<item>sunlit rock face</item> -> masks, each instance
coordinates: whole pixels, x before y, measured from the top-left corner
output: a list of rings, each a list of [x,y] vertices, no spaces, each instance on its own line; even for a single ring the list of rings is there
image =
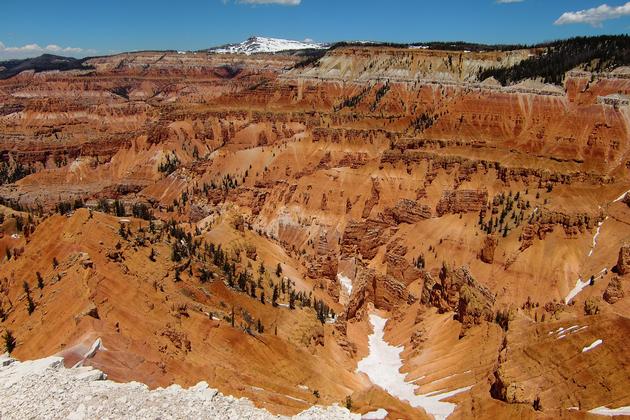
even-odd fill
[[[543,415],[553,417],[627,407],[628,263],[626,240],[630,237],[629,110],[622,97],[630,92],[627,70],[567,73],[561,86],[526,80],[506,86],[477,76],[492,67],[514,65],[541,51],[448,51],[363,45],[289,54],[139,52],[94,58],[71,71],[24,72],[0,81],[0,256],[0,350],[7,344],[18,360],[37,360],[53,354],[64,358],[65,367],[94,366],[116,382],[138,381],[152,388],[177,384],[187,389],[204,380],[223,394],[244,397],[273,414],[296,415],[314,406],[347,405],[355,414],[386,413],[394,418],[437,416],[503,418]],[[388,370],[375,375],[360,362],[372,360],[378,347],[388,354]],[[447,410],[434,411],[420,399],[429,399]]]

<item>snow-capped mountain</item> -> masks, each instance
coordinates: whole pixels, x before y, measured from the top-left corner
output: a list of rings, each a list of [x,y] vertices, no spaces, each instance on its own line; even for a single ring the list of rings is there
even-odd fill
[[[221,53],[244,54],[248,55],[258,53],[274,53],[282,51],[293,50],[316,49],[325,49],[326,45],[312,42],[298,41],[272,38],[262,37],[252,37],[243,42],[235,44],[229,44],[208,49],[210,52]]]

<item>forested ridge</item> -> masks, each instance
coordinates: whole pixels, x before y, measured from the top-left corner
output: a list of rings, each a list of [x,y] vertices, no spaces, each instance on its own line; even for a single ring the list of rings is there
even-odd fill
[[[479,76],[480,81],[493,76],[503,85],[514,83],[527,79],[539,79],[546,83],[561,84],[566,72],[578,67],[585,70],[597,72],[609,70],[616,67],[630,65],[630,37],[626,35],[619,35],[615,36],[579,37],[533,46],[540,49],[537,54],[511,67],[499,67],[480,71]]]

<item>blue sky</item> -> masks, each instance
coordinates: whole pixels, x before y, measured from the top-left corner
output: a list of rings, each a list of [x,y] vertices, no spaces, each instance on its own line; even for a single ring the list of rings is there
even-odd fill
[[[232,42],[238,42],[252,35],[327,42],[342,40],[370,40],[400,42],[443,40],[462,40],[487,43],[531,43],[579,35],[630,33],[630,2],[615,0],[451,0],[147,0],[114,0],[100,1],[72,0],[2,0],[0,7],[0,58],[35,56],[47,51],[65,55],[108,54],[114,52],[145,49],[168,49],[191,50]]]

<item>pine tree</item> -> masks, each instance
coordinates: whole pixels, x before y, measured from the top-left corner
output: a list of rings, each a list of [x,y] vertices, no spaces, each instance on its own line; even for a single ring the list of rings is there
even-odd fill
[[[126,230],[124,225],[121,223],[119,226],[119,234],[123,239],[127,239],[127,230]]]
[[[14,349],[15,349],[17,342],[15,338],[10,330],[6,330],[4,335],[3,337],[5,345],[5,351],[10,354],[11,354]]]
[[[30,294],[31,293],[27,294],[27,309],[30,316],[34,311],[36,307],[36,306]]]
[[[202,283],[206,283],[208,281],[212,278],[212,274],[210,270],[209,270],[204,267],[203,266],[200,270],[200,280]]]
[[[278,263],[276,268],[276,272],[275,272],[277,277],[280,277],[283,271],[280,263]]]
[[[246,273],[243,272],[239,274],[238,279],[238,288],[242,291],[246,291],[247,281],[248,279]]]
[[[42,277],[40,273],[41,272],[36,272],[37,281],[37,285],[40,290],[42,290],[44,287],[44,282]]]
[[[279,296],[278,287],[277,285],[274,285],[272,299],[272,305],[273,307],[277,307],[278,305],[277,300]]]
[[[126,215],[125,209],[123,204],[118,200],[115,200],[114,203],[114,207],[115,215],[118,217],[122,217]]]

